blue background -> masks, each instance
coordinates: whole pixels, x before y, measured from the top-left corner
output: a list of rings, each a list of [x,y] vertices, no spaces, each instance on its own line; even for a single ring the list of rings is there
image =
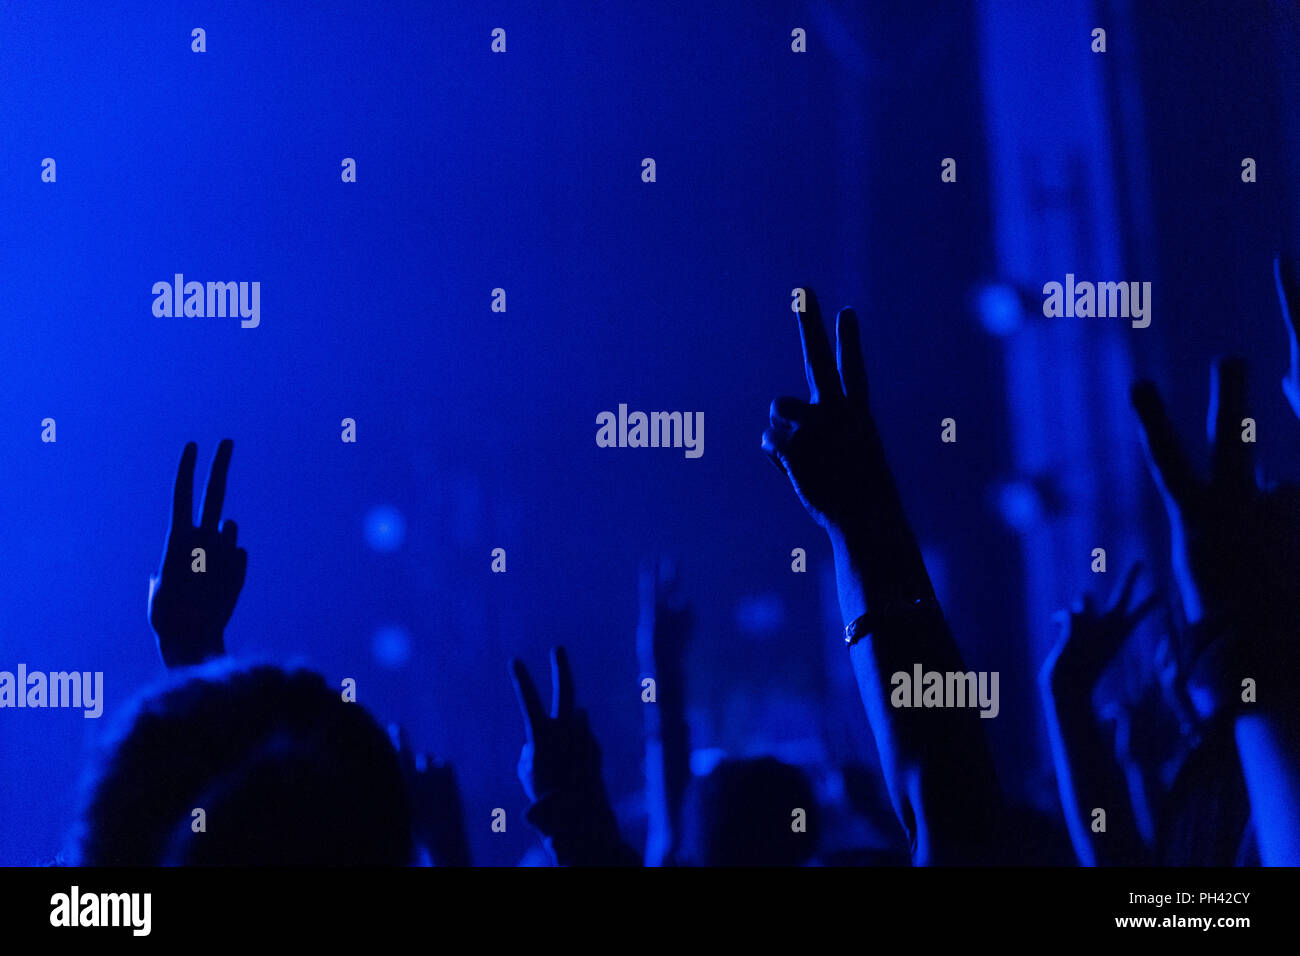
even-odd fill
[[[1121,387],[1136,373],[1156,376],[1187,435],[1203,434],[1209,358],[1232,351],[1250,359],[1261,463],[1274,474],[1296,473],[1299,434],[1276,384],[1287,362],[1270,273],[1275,252],[1297,253],[1297,19],[1290,4],[744,3],[385,5],[7,3],[0,6],[0,448],[0,669],[104,671],[106,719],[65,711],[0,710],[0,863],[36,863],[59,850],[73,819],[82,764],[113,712],[162,673],[145,615],[147,580],[161,555],[175,466],[185,440],[199,442],[201,481],[220,437],[236,442],[225,509],[250,553],[248,580],[226,637],[233,654],[305,659],[334,682],[354,676],[362,704],[459,769],[477,863],[514,864],[534,844],[514,770],[523,733],[505,662],[521,654],[543,682],[547,647],[565,643],[629,833],[635,833],[641,775],[639,676],[634,649],[636,566],[648,556],[675,556],[698,619],[689,675],[694,746],[799,759],[831,790],[839,762],[875,758],[840,647],[826,542],[758,448],[772,397],[806,394],[789,290],[814,284],[827,308],[858,307],[875,409],[907,503],[969,665],[1002,672],[1002,715],[990,723],[1005,784],[1021,801],[1052,810],[1055,797],[1032,678],[1051,635],[1042,609],[1096,583],[1083,542],[1109,546],[1112,573],[1144,549],[1159,577],[1167,547]],[[1041,319],[1041,284],[1079,279],[1154,281],[1153,325],[1139,331],[1116,319]],[[596,447],[595,415],[618,407],[705,412],[705,453]],[[262,321],[153,317],[151,286],[179,272],[196,281],[260,280]],[[1026,326],[999,338],[982,325],[978,291],[989,280],[1028,289]],[[1004,503],[1045,484],[1057,489],[1053,513],[1016,530]],[[367,541],[366,518],[378,506],[397,510],[406,533],[391,551]],[[376,652],[376,634],[394,626],[410,636],[410,657],[397,667]],[[957,418],[959,443],[939,444],[939,421]],[[1088,50],[1095,25],[1110,28],[1106,55]],[[808,574],[790,573],[793,547],[809,550]],[[1241,157],[1258,160],[1259,182],[1240,182]],[[941,158],[958,159],[958,183],[940,182]],[[508,809],[507,834],[489,832],[493,807]],[[808,54],[790,52],[792,28],[808,30]],[[492,28],[507,29],[508,53],[489,52]],[[507,549],[508,573],[488,572],[494,547]],[[340,442],[342,418],[357,419],[358,443]],[[57,444],[40,442],[42,418],[57,419]],[[357,159],[358,182],[340,182],[342,158]],[[207,53],[190,52],[193,27],[207,30]],[[490,311],[492,288],[507,290],[508,312]],[[57,160],[57,184],[40,182],[45,156]],[[645,156],[657,160],[657,183],[640,181]]]

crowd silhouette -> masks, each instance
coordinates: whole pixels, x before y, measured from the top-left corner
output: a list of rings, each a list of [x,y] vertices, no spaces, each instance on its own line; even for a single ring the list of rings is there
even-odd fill
[[[526,814],[554,865],[683,866],[865,864],[1300,865],[1300,652],[1300,487],[1261,481],[1240,430],[1248,414],[1245,365],[1231,358],[1214,363],[1209,379],[1209,468],[1196,469],[1153,384],[1137,382],[1130,393],[1139,437],[1167,512],[1175,588],[1162,595],[1134,564],[1106,603],[1086,594],[1057,617],[1061,638],[1042,665],[1039,683],[1063,817],[1053,821],[1012,804],[999,784],[981,716],[975,708],[895,706],[890,676],[919,664],[942,673],[966,671],[906,514],[870,406],[858,318],[851,308],[838,311],[833,347],[813,290],[798,317],[809,398],[777,397],[760,444],[830,541],[845,640],[896,824],[848,791],[842,807],[821,804],[808,770],[772,756],[725,759],[694,772],[685,694],[692,615],[671,566],[656,561],[641,572],[637,654],[642,670],[656,679],[656,701],[645,709],[644,839],[639,849],[626,837],[602,776],[599,729],[590,726],[563,646],[552,649],[549,709],[522,660],[508,664],[523,720],[518,779],[530,804]],[[309,670],[227,660],[223,638],[249,567],[233,521],[221,519],[233,442],[218,445],[195,526],[192,509],[197,446],[182,450],[162,564],[149,586],[149,618],[171,680],[135,701],[97,757],[76,834],[78,864],[471,865],[464,810],[453,768],[415,750],[403,729],[388,727]],[[1168,608],[1166,637],[1125,693],[1098,694],[1104,672],[1116,662],[1141,621]],[[1292,362],[1282,385],[1300,418],[1300,283],[1295,264],[1280,259],[1274,267]],[[884,835],[857,854],[837,854],[836,830],[854,825]],[[198,809],[223,825],[199,829],[192,824]]]

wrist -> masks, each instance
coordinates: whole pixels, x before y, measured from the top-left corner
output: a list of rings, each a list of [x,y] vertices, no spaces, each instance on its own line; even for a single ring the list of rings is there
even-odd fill
[[[157,635],[159,651],[165,665],[169,669],[199,665],[225,655],[223,628],[182,635]]]
[[[561,851],[561,855],[583,857],[591,850],[620,843],[617,821],[603,785],[595,788],[555,789],[539,794],[525,812],[525,820],[546,838],[555,844],[554,848]]]
[[[837,587],[844,624],[847,625],[867,611],[884,607],[907,606],[936,601],[934,592],[918,548],[908,527],[904,523],[891,532],[880,530],[868,533],[859,527],[834,526],[828,530],[835,562]]]
[[[1040,674],[1040,685],[1060,699],[1089,701],[1093,691],[1100,681],[1105,668],[1097,669],[1095,662],[1080,661],[1067,655],[1063,655],[1045,664]]]

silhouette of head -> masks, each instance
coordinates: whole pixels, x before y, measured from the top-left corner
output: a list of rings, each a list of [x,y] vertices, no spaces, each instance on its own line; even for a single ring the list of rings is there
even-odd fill
[[[88,865],[406,865],[412,857],[411,813],[398,761],[387,735],[359,704],[346,702],[315,673],[302,669],[288,671],[272,665],[239,666],[222,662],[187,671],[171,683],[138,699],[123,725],[111,740],[91,783],[79,835],[81,861]]]
[[[799,866],[811,859],[816,849],[814,789],[802,770],[771,757],[722,760],[707,776],[693,780],[688,792],[683,820],[683,862],[701,866]]]

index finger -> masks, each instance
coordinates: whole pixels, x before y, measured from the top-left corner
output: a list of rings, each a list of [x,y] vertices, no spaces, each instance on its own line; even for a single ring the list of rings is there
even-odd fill
[[[865,406],[868,400],[868,387],[864,361],[861,349],[859,323],[855,311],[851,308],[843,308],[837,315],[837,361],[844,394],[850,401]]]
[[[223,439],[219,445],[211,469],[203,501],[200,527],[216,531],[222,509],[226,487],[227,474],[233,447],[232,439]]]
[[[1220,486],[1239,492],[1246,490],[1253,486],[1252,443],[1241,440],[1241,430],[1247,414],[1248,393],[1245,362],[1237,357],[1218,361],[1211,368],[1211,393],[1208,412],[1207,428],[1211,445],[1213,477]]]
[[[1127,612],[1135,588],[1143,567],[1141,561],[1134,561],[1125,571],[1120,584],[1113,594],[1107,609],[1107,613],[1117,611],[1122,615]]]
[[[1132,386],[1131,401],[1140,421],[1143,442],[1153,476],[1168,500],[1179,505],[1186,501],[1194,487],[1195,479],[1173,425],[1155,386],[1149,382],[1142,382]]]
[[[404,727],[392,722],[388,727],[389,738],[398,756],[399,763],[404,774],[412,775],[415,770],[415,762],[408,735]]]
[[[1286,324],[1292,345],[1293,363],[1296,359],[1297,341],[1300,336],[1300,265],[1296,261],[1278,257],[1274,263],[1275,281],[1283,317]]]
[[[832,398],[840,394],[834,357],[824,326],[819,303],[813,290],[805,286],[805,310],[797,313],[807,381],[809,386],[811,400],[816,403],[824,395]]]
[[[190,442],[184,446],[174,486],[172,521],[172,528],[192,526],[193,517],[192,511],[193,483],[197,454],[197,444]]]
[[[574,696],[573,681],[565,649],[559,645],[551,650],[553,689],[553,718],[566,718],[572,713]]]
[[[538,693],[525,666],[521,660],[515,658],[511,663],[512,682],[524,717],[526,734],[529,741],[533,739],[535,727],[540,726],[546,716]]]

